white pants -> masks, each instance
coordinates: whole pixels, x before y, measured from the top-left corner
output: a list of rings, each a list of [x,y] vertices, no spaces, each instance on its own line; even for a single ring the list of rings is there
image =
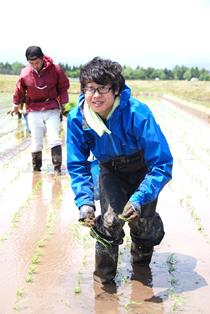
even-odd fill
[[[32,140],[32,147],[31,151],[34,152],[42,151],[43,147],[43,142],[45,134],[47,133],[47,136],[50,148],[52,148],[61,144],[62,143],[59,135],[60,129],[60,110],[58,109],[52,109],[54,110],[39,111],[29,112],[28,117],[29,128],[30,128]]]

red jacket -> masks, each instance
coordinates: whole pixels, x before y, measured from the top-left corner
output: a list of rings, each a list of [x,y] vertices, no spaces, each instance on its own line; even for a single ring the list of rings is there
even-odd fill
[[[13,104],[19,104],[26,103],[26,109],[28,112],[35,111],[40,111],[58,108],[63,104],[68,103],[68,89],[70,85],[68,78],[62,69],[59,65],[55,65],[50,57],[44,56],[44,66],[39,73],[36,71],[29,65],[22,69],[20,76],[17,82],[15,91],[13,97]]]

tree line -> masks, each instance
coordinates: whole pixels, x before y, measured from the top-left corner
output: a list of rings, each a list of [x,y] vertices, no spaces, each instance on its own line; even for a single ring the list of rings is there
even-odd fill
[[[153,79],[160,80],[191,80],[210,81],[210,72],[204,68],[200,69],[197,67],[176,66],[171,70],[166,68],[162,69],[158,69],[151,67],[145,68],[138,66],[134,68],[124,65],[123,68],[123,74],[126,80],[155,80]],[[7,62],[5,63],[0,62],[0,74],[19,75],[22,68],[26,66],[21,63],[15,62],[11,64]],[[61,66],[70,78],[78,78],[82,65],[78,66],[71,66],[67,64],[60,63]]]

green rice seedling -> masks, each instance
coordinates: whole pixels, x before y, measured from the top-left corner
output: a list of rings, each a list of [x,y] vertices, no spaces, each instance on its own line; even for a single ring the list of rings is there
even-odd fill
[[[45,239],[41,239],[37,244],[38,247],[41,248],[45,247]]]
[[[167,261],[168,271],[171,276],[171,280],[169,281],[171,285],[171,286],[168,290],[168,294],[169,298],[172,302],[172,310],[175,311],[179,308],[185,303],[185,299],[181,296],[176,293],[175,294],[175,289],[178,285],[178,280],[173,277],[173,273],[176,269],[175,265],[177,262],[174,257],[175,255],[173,252],[167,259]]]
[[[24,202],[17,210],[13,215],[12,220],[12,225],[10,227],[8,231],[6,231],[5,235],[3,235],[0,239],[2,241],[4,241],[8,239],[8,237],[12,232],[13,228],[17,227],[17,223],[19,222],[21,217],[26,209],[30,207],[30,202],[32,195],[32,193],[31,193]]]
[[[170,278],[172,279],[169,281],[172,287],[175,288],[178,284],[178,280],[174,278]]]
[[[39,257],[43,255],[43,254],[40,248],[39,247],[35,249],[35,255],[39,256]]]
[[[181,307],[183,307],[186,303],[187,299],[186,301],[186,297],[183,296],[178,294],[172,293],[168,295],[170,296],[169,297],[173,305],[172,304],[172,309],[173,311],[182,310]]]
[[[81,293],[81,287],[77,285],[74,289],[74,293],[77,294]]]
[[[87,265],[87,255],[85,253],[83,256],[82,265],[85,266]]]
[[[28,206],[29,202],[29,199],[28,199],[24,202],[25,203],[18,208],[18,209],[14,214],[12,218],[12,226],[13,228],[16,227],[17,223],[20,221],[21,215],[22,215],[24,211],[26,206]]]
[[[23,292],[24,292],[23,288],[17,288],[16,292],[16,296],[18,299],[22,297],[23,296]]]
[[[28,274],[32,274],[31,275],[36,272],[37,268],[37,264],[31,264],[29,268]]]
[[[31,283],[33,281],[32,276],[33,275],[28,273],[26,277],[26,280],[24,280],[28,283]]]
[[[46,223],[47,234],[49,235],[53,234],[53,229],[55,217],[56,216],[52,213],[50,213],[48,217],[47,224]]]
[[[52,212],[50,212],[48,216],[46,227],[47,229],[51,229],[53,227],[55,218],[57,216]]]
[[[79,271],[77,275],[77,280],[76,287],[74,289],[74,293],[77,294],[81,293],[81,289],[80,282],[81,273]]]
[[[128,276],[122,276],[121,280],[123,282],[121,283],[127,284],[130,280]]]
[[[210,239],[208,233],[203,226],[201,222],[201,221],[200,217],[196,214],[196,211],[193,205],[192,198],[192,196],[190,195],[185,195],[187,196],[182,199],[181,199],[180,203],[182,207],[186,208],[194,222],[198,231],[204,236],[208,244],[210,244]]]
[[[22,288],[17,288],[16,291],[16,300],[13,306],[13,309],[17,311],[21,310],[20,309],[20,307],[18,303],[23,296],[24,292],[24,289]]]
[[[19,308],[18,304],[15,303],[13,307],[13,310],[18,311],[19,309]]]
[[[170,274],[176,270],[175,265],[177,262],[174,257],[176,255],[173,253],[168,257],[166,262],[168,267],[168,271]]]
[[[74,108],[73,107],[77,106],[76,105],[76,101],[72,101],[68,103],[65,105],[66,114],[65,115],[70,111]]]
[[[125,242],[126,247],[129,247],[131,243],[131,239],[129,234],[126,234],[124,240],[124,244]]]
[[[13,217],[12,220],[13,226],[16,225],[17,222],[19,222],[20,216],[20,212],[16,212]]]
[[[92,226],[90,229],[90,233],[93,238],[94,238],[105,247],[109,247],[112,246],[112,242],[107,240],[104,238],[99,234],[98,233]]]
[[[42,180],[41,179],[37,181],[33,188],[33,192],[35,192],[41,188],[42,186]]]
[[[49,234],[45,234],[44,238],[43,236],[43,241],[48,241],[50,237]]]
[[[128,218],[126,218],[121,214],[119,214],[118,217],[119,219],[124,221],[125,222],[129,221],[128,220]]]
[[[131,300],[132,301],[130,301],[124,305],[124,308],[128,311],[130,308],[131,307],[133,306],[142,304],[142,302],[139,302]]]
[[[122,250],[122,248],[120,248],[119,253],[118,260],[118,264],[121,265],[123,261],[123,257],[124,253]]]
[[[0,237],[0,241],[2,242],[8,239],[8,237],[9,233],[6,233],[6,234]]]
[[[40,255],[36,254],[35,253],[32,257],[32,264],[39,264],[40,262]]]

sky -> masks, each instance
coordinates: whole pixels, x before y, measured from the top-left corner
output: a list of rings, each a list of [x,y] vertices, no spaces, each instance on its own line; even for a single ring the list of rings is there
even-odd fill
[[[172,68],[176,65],[196,66],[210,68],[210,42],[209,38],[210,24],[210,0],[76,0],[38,0],[34,1],[20,0],[2,0],[0,6],[0,62],[7,62],[11,63],[18,61],[26,64],[25,51],[28,46],[35,45],[40,46],[45,54],[53,58],[55,63],[66,63],[70,65],[79,65],[87,62],[96,56],[107,58],[117,61],[122,65],[147,67],[164,68]]]

